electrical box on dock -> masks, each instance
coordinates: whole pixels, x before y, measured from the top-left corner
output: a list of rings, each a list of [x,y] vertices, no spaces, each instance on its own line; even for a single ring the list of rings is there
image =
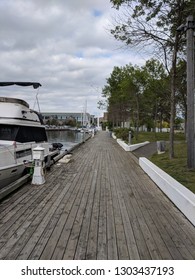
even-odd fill
[[[38,160],[43,161],[44,159],[44,153],[45,149],[41,147],[37,146],[39,147],[34,148],[33,151],[33,160]]]

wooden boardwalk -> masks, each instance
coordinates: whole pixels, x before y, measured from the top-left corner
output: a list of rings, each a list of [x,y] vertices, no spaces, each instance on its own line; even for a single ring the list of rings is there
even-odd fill
[[[7,198],[0,202],[0,259],[20,259],[24,260],[31,259],[80,259],[149,259],[195,259],[195,228],[146,175],[138,165],[134,156],[124,150],[105,132],[99,132],[96,136],[74,151],[71,162],[67,164],[55,164],[46,177],[46,183],[41,186],[33,186],[28,184]]]

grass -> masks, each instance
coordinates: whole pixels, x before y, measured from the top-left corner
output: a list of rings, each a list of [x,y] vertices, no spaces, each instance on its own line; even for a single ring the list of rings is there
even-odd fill
[[[169,157],[169,149],[167,148],[165,153],[163,154],[154,154],[150,159],[153,163],[159,167],[175,179],[194,193],[195,193],[195,170],[189,170],[187,167],[187,146],[184,140],[180,143],[176,143],[174,146],[175,155],[174,159],[170,160]]]
[[[132,144],[134,144],[147,141],[151,142],[162,141],[160,140],[169,141],[169,133],[161,132],[157,133],[153,132],[139,132],[137,139],[136,139],[135,135],[132,140]],[[185,141],[185,137],[184,133],[176,133],[175,136],[175,141]]]
[[[175,155],[174,159],[170,160],[169,157],[169,145],[167,145],[166,150],[166,152],[162,154],[154,154],[150,159],[153,163],[163,170],[175,179],[194,193],[195,193],[195,170],[189,170],[187,167],[187,146],[185,140],[185,135],[182,133],[178,133],[176,134],[175,135],[175,140],[174,149]],[[132,143],[132,144],[146,141],[153,142],[163,140],[168,141],[169,139],[169,133],[162,133],[143,132],[139,133],[138,140],[136,140],[134,136]]]

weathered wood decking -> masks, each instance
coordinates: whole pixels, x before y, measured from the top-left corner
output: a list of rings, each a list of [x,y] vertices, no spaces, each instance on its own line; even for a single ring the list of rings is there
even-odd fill
[[[41,186],[26,185],[8,198],[0,202],[0,259],[116,259],[195,259],[195,228],[158,188],[140,168],[131,154],[122,150],[120,146],[104,132],[100,133],[78,148],[74,153],[71,162],[67,164],[55,165],[46,177],[47,182]]]

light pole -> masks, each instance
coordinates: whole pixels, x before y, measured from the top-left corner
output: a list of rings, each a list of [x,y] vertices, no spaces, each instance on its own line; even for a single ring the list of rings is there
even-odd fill
[[[183,24],[177,28],[177,31],[185,31],[186,33],[187,45],[187,165],[189,169],[195,169],[195,45],[194,47],[195,41],[194,37],[195,27],[195,20],[194,22],[193,16],[188,16],[187,21],[185,25]]]
[[[194,39],[195,21],[193,20],[193,16],[189,16],[187,19],[186,29],[187,43],[187,162],[188,168],[193,169],[195,169],[195,50],[194,45],[195,41]]]

